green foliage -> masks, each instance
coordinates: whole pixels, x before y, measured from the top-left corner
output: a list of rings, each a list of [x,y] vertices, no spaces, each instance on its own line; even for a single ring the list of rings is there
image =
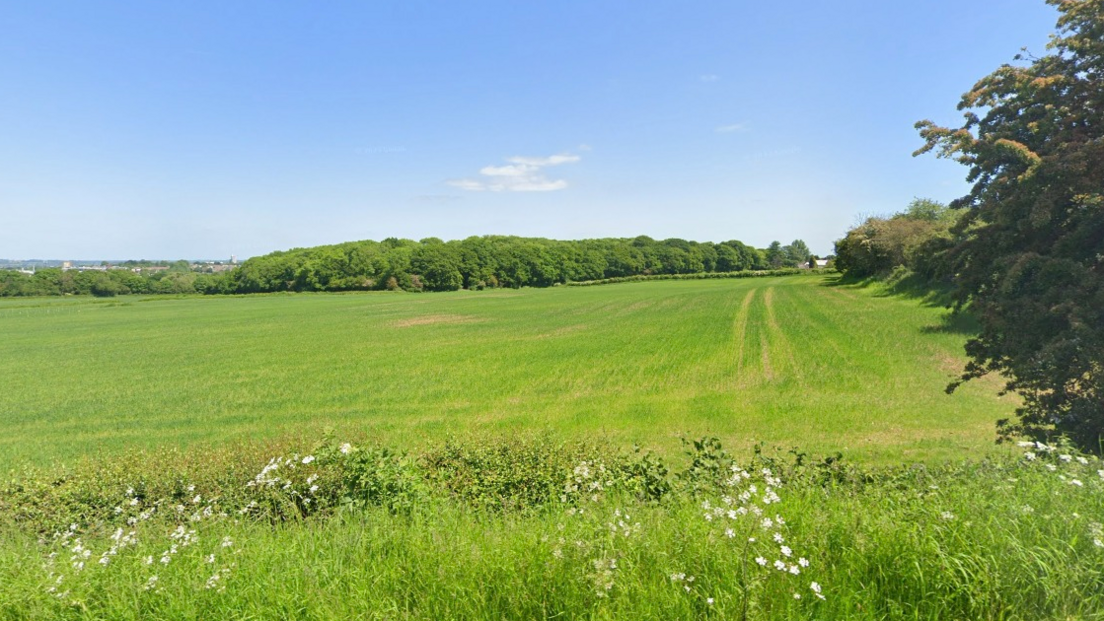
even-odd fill
[[[243,293],[269,291],[331,291],[370,288],[415,291],[451,291],[461,289],[544,287],[565,283],[598,281],[639,276],[720,273],[767,269],[771,265],[761,252],[738,241],[702,243],[673,238],[659,241],[643,236],[631,239],[595,239],[568,241],[506,236],[486,236],[446,242],[437,239],[364,241],[279,252],[247,260],[230,278],[229,290]],[[779,244],[776,267],[795,267],[809,249],[798,239],[784,251]]]
[[[869,217],[864,222],[848,231],[847,235],[835,244],[835,268],[850,276],[861,278],[886,275],[899,265],[933,278],[941,275],[937,252],[950,237],[950,228],[958,218],[958,213],[933,200],[916,198],[903,211],[888,217]]]
[[[779,245],[773,263],[767,260],[763,252],[733,239],[719,244],[673,239],[659,241],[643,236],[631,239],[595,239],[568,241],[506,236],[486,236],[446,242],[434,237],[416,241],[390,238],[377,242],[371,240],[275,252],[250,259],[231,272],[200,274],[190,272],[187,262],[180,261],[164,266],[169,270],[137,274],[128,269],[77,272],[43,269],[33,276],[14,271],[0,270],[0,297],[76,294],[93,294],[106,297],[123,294],[214,294],[304,291],[402,290],[411,292],[495,288],[547,287],[566,283],[604,281],[635,276],[721,274],[797,266],[809,250],[800,239],[784,249]],[[123,265],[129,268],[151,267],[151,261],[128,261]]]
[[[811,252],[806,244],[803,240],[798,239],[788,245],[783,247],[783,251],[786,256],[786,263],[787,267],[797,267],[809,260]]]
[[[963,382],[996,372],[1008,378],[1006,388],[1024,398],[1016,421],[1004,425],[1005,434],[1044,438],[1055,433],[1066,434],[1080,445],[1100,452],[1104,443],[1104,226],[1104,5],[1098,0],[1047,0],[1059,10],[1058,30],[1043,57],[1017,57],[1018,65],[1004,65],[979,81],[960,101],[959,108],[967,111],[961,128],[945,128],[926,120],[916,124],[927,144],[916,153],[932,151],[969,166],[970,193],[953,204],[967,209],[943,255],[955,276],[957,304],[969,307],[980,320],[981,332],[966,345],[972,361],[962,376]]]
[[[985,619],[1020,620],[1099,619],[1104,606],[1104,528],[1099,521],[1104,492],[1100,461],[1057,446],[1032,445],[1019,455],[936,466],[842,467],[837,456],[815,461],[802,452],[756,449],[750,458],[733,457],[713,438],[692,441],[687,459],[668,463],[654,455],[603,446],[509,439],[446,442],[416,453],[326,440],[306,450],[302,445],[236,446],[228,451],[147,453],[87,461],[78,470],[23,472],[0,485],[0,609],[5,617],[38,619],[261,618],[292,616],[319,619],[391,617],[398,610],[407,619],[617,618],[650,619]],[[588,493],[527,495],[517,485],[530,481],[542,490],[584,488]],[[769,496],[763,486],[778,491],[762,515],[735,513]],[[630,491],[658,483],[668,485],[659,498]],[[790,560],[797,573],[771,567],[774,558]],[[479,492],[460,492],[466,483],[479,486]],[[754,556],[771,558],[763,568]]]
[[[799,270],[791,268],[781,268],[779,269],[750,271],[698,273],[678,274],[658,274],[608,278],[597,280],[578,281],[565,283],[569,286],[589,286],[635,282],[674,280],[697,280],[728,279],[787,276],[802,274]]]

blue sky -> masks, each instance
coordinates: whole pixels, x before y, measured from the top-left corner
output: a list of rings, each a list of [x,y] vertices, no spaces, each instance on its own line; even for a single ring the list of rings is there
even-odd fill
[[[912,123],[924,118],[955,124],[960,93],[1025,47],[1041,55],[1057,14],[1041,0],[818,1],[649,3],[599,0],[547,2],[56,2],[4,2],[0,18],[0,258],[218,258],[351,240],[509,234],[567,239],[640,235],[711,241],[737,239],[758,246],[801,238],[822,255],[860,215],[897,211],[916,195],[947,201],[966,192],[963,166],[910,153],[921,144]]]

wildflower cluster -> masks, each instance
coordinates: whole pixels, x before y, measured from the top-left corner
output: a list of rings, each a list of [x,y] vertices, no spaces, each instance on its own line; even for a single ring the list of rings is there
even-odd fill
[[[576,540],[576,548],[588,553],[592,557],[590,562],[591,570],[587,576],[598,598],[605,598],[614,587],[616,573],[619,568],[618,559],[624,556],[620,542],[634,538],[640,533],[642,528],[640,522],[634,522],[628,512],[616,507],[611,518],[606,522],[604,536],[600,531],[596,532],[586,541]]]
[[[1085,487],[1087,481],[1094,481],[1093,472],[1095,470],[1095,482],[1099,485],[1104,483],[1104,469],[1100,469],[1100,462],[1097,457],[1090,455],[1078,454],[1066,446],[1060,445],[1056,446],[1036,441],[1020,441],[1017,446],[1026,449],[1022,458],[1028,463],[1037,463],[1050,472],[1054,472],[1059,480],[1068,485],[1075,487]]]
[[[299,456],[295,454],[288,457],[273,457],[254,478],[246,483],[246,487],[253,492],[253,498],[237,512],[244,516],[259,516],[263,515],[286,517],[291,516],[298,517],[307,515],[318,508],[317,492],[320,490],[318,470],[309,466],[317,460],[314,455]],[[342,453],[348,453],[347,444],[342,446]]]
[[[47,574],[47,593],[63,601],[72,594],[72,588],[89,588],[88,584],[74,582],[77,575],[91,567],[106,571],[129,554],[133,565],[151,567],[166,567],[187,549],[196,547],[200,540],[197,530],[198,523],[212,518],[219,519],[228,517],[227,513],[218,510],[216,501],[207,500],[190,485],[183,485],[174,496],[150,501],[132,487],[126,489],[122,500],[111,512],[114,520],[125,523],[127,527],[118,526],[103,543],[98,556],[82,534],[80,525],[73,523],[66,529],[53,535],[52,542],[58,548],[47,555],[43,568]],[[143,532],[142,539],[153,543],[160,539],[155,529],[167,519],[174,527],[167,535],[164,548],[159,554],[139,555],[139,533]],[[148,574],[142,586],[143,591],[160,591],[161,581],[156,573]],[[229,574],[231,564],[216,571],[219,580]],[[218,547],[222,550],[232,547],[233,542],[225,537]],[[207,554],[207,563],[216,564],[216,553]],[[95,538],[98,527],[90,527],[86,533]],[[180,498],[180,492],[186,492],[190,498]],[[63,565],[57,561],[66,557],[68,562]],[[162,519],[156,523],[152,519],[159,514]],[[71,587],[63,589],[62,584]]]
[[[702,502],[702,517],[719,535],[720,540],[728,541],[739,550],[745,605],[753,586],[769,580],[786,580],[791,584],[793,598],[801,599],[804,588],[793,586],[799,576],[806,572],[811,564],[808,558],[796,553],[786,535],[787,521],[779,512],[780,497],[777,491],[784,483],[770,468],[764,467],[755,472],[733,464],[723,484],[724,494],[717,504],[708,500]],[[818,582],[811,582],[808,588],[817,599],[825,599]],[[753,564],[757,571],[749,575],[748,569]]]
[[[614,485],[612,474],[602,462],[594,463],[582,460],[572,471],[564,485],[560,498],[562,503],[577,504],[584,502],[598,503],[603,497],[603,493]]]
[[[1093,522],[1089,524],[1089,532],[1095,547],[1104,548],[1104,525],[1097,522]]]

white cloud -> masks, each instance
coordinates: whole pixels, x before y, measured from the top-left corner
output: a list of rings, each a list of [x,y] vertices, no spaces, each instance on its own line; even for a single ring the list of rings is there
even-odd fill
[[[705,74],[699,76],[699,80],[706,83],[718,81],[720,79],[718,75],[714,74]]]
[[[740,123],[725,125],[716,127],[715,131],[719,133],[730,133],[743,132],[748,131],[746,124]]]
[[[567,187],[567,181],[548,179],[542,171],[546,167],[577,162],[581,160],[580,156],[572,154],[559,154],[545,157],[530,157],[518,156],[507,158],[508,165],[498,166],[489,165],[481,168],[479,172],[483,177],[478,179],[467,178],[447,181],[449,185],[460,189],[472,191],[488,191],[537,192],[561,190]]]

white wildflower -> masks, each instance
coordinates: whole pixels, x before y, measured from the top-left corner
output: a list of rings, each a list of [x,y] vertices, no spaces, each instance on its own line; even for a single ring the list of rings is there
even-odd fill
[[[755,558],[755,562],[761,566],[766,566],[768,563],[767,559],[761,556],[759,556]]]
[[[352,449],[352,447],[350,443],[344,443],[340,446],[339,451],[343,454],[348,454]]]
[[[312,463],[315,459],[315,457],[311,455],[307,455],[309,456],[305,456],[302,460],[302,464],[308,464]]]

